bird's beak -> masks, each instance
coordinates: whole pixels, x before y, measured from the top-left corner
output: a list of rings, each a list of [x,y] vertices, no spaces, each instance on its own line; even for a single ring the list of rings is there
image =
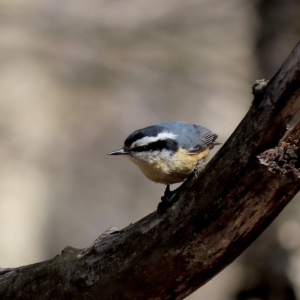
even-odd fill
[[[122,149],[114,151],[108,153],[108,155],[124,155],[129,154],[129,152],[124,150],[123,147]]]

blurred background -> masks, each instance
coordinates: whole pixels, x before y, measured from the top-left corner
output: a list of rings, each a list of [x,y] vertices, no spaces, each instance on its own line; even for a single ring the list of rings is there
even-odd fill
[[[292,50],[300,37],[300,1],[272,0],[251,1],[243,0],[154,0],[74,1],[2,0],[0,6],[0,267],[14,267],[33,263],[51,258],[68,245],[78,248],[88,247],[103,231],[112,226],[122,228],[154,211],[164,190],[164,186],[152,183],[125,157],[109,157],[106,153],[120,148],[128,134],[134,130],[163,121],[181,120],[206,126],[219,135],[219,141],[225,142],[246,113],[252,101],[251,88],[256,79],[270,79],[275,73]],[[261,299],[300,299],[300,203],[295,199],[285,210],[276,221],[241,257],[188,299],[192,300]]]

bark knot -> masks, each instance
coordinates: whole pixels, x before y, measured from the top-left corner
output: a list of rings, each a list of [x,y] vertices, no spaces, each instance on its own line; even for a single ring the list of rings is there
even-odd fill
[[[292,144],[285,142],[281,142],[277,147],[267,150],[262,153],[258,156],[260,163],[266,165],[270,171],[275,172],[279,172],[286,176],[295,176],[300,178],[300,148],[298,145]]]

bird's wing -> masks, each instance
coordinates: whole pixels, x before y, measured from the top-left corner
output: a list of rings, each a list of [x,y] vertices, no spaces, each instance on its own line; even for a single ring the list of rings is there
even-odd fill
[[[189,154],[197,154],[203,151],[208,148],[211,149],[216,145],[221,144],[217,142],[215,142],[218,136],[217,135],[210,132],[207,132],[201,139],[199,144],[198,144],[192,148],[191,148],[188,150]]]

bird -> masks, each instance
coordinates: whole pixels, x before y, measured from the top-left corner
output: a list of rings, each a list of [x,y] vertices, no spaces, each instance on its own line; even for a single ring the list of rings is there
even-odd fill
[[[166,188],[162,201],[170,198],[174,191],[170,191],[170,185],[184,181],[195,169],[199,161],[208,162],[210,151],[216,145],[222,144],[216,141],[218,136],[208,129],[202,126],[180,121],[175,122],[163,122],[156,125],[152,125],[132,132],[126,139],[122,148],[108,153],[108,155],[123,155],[128,156],[131,161],[138,166],[144,175],[153,182],[165,184]]]

